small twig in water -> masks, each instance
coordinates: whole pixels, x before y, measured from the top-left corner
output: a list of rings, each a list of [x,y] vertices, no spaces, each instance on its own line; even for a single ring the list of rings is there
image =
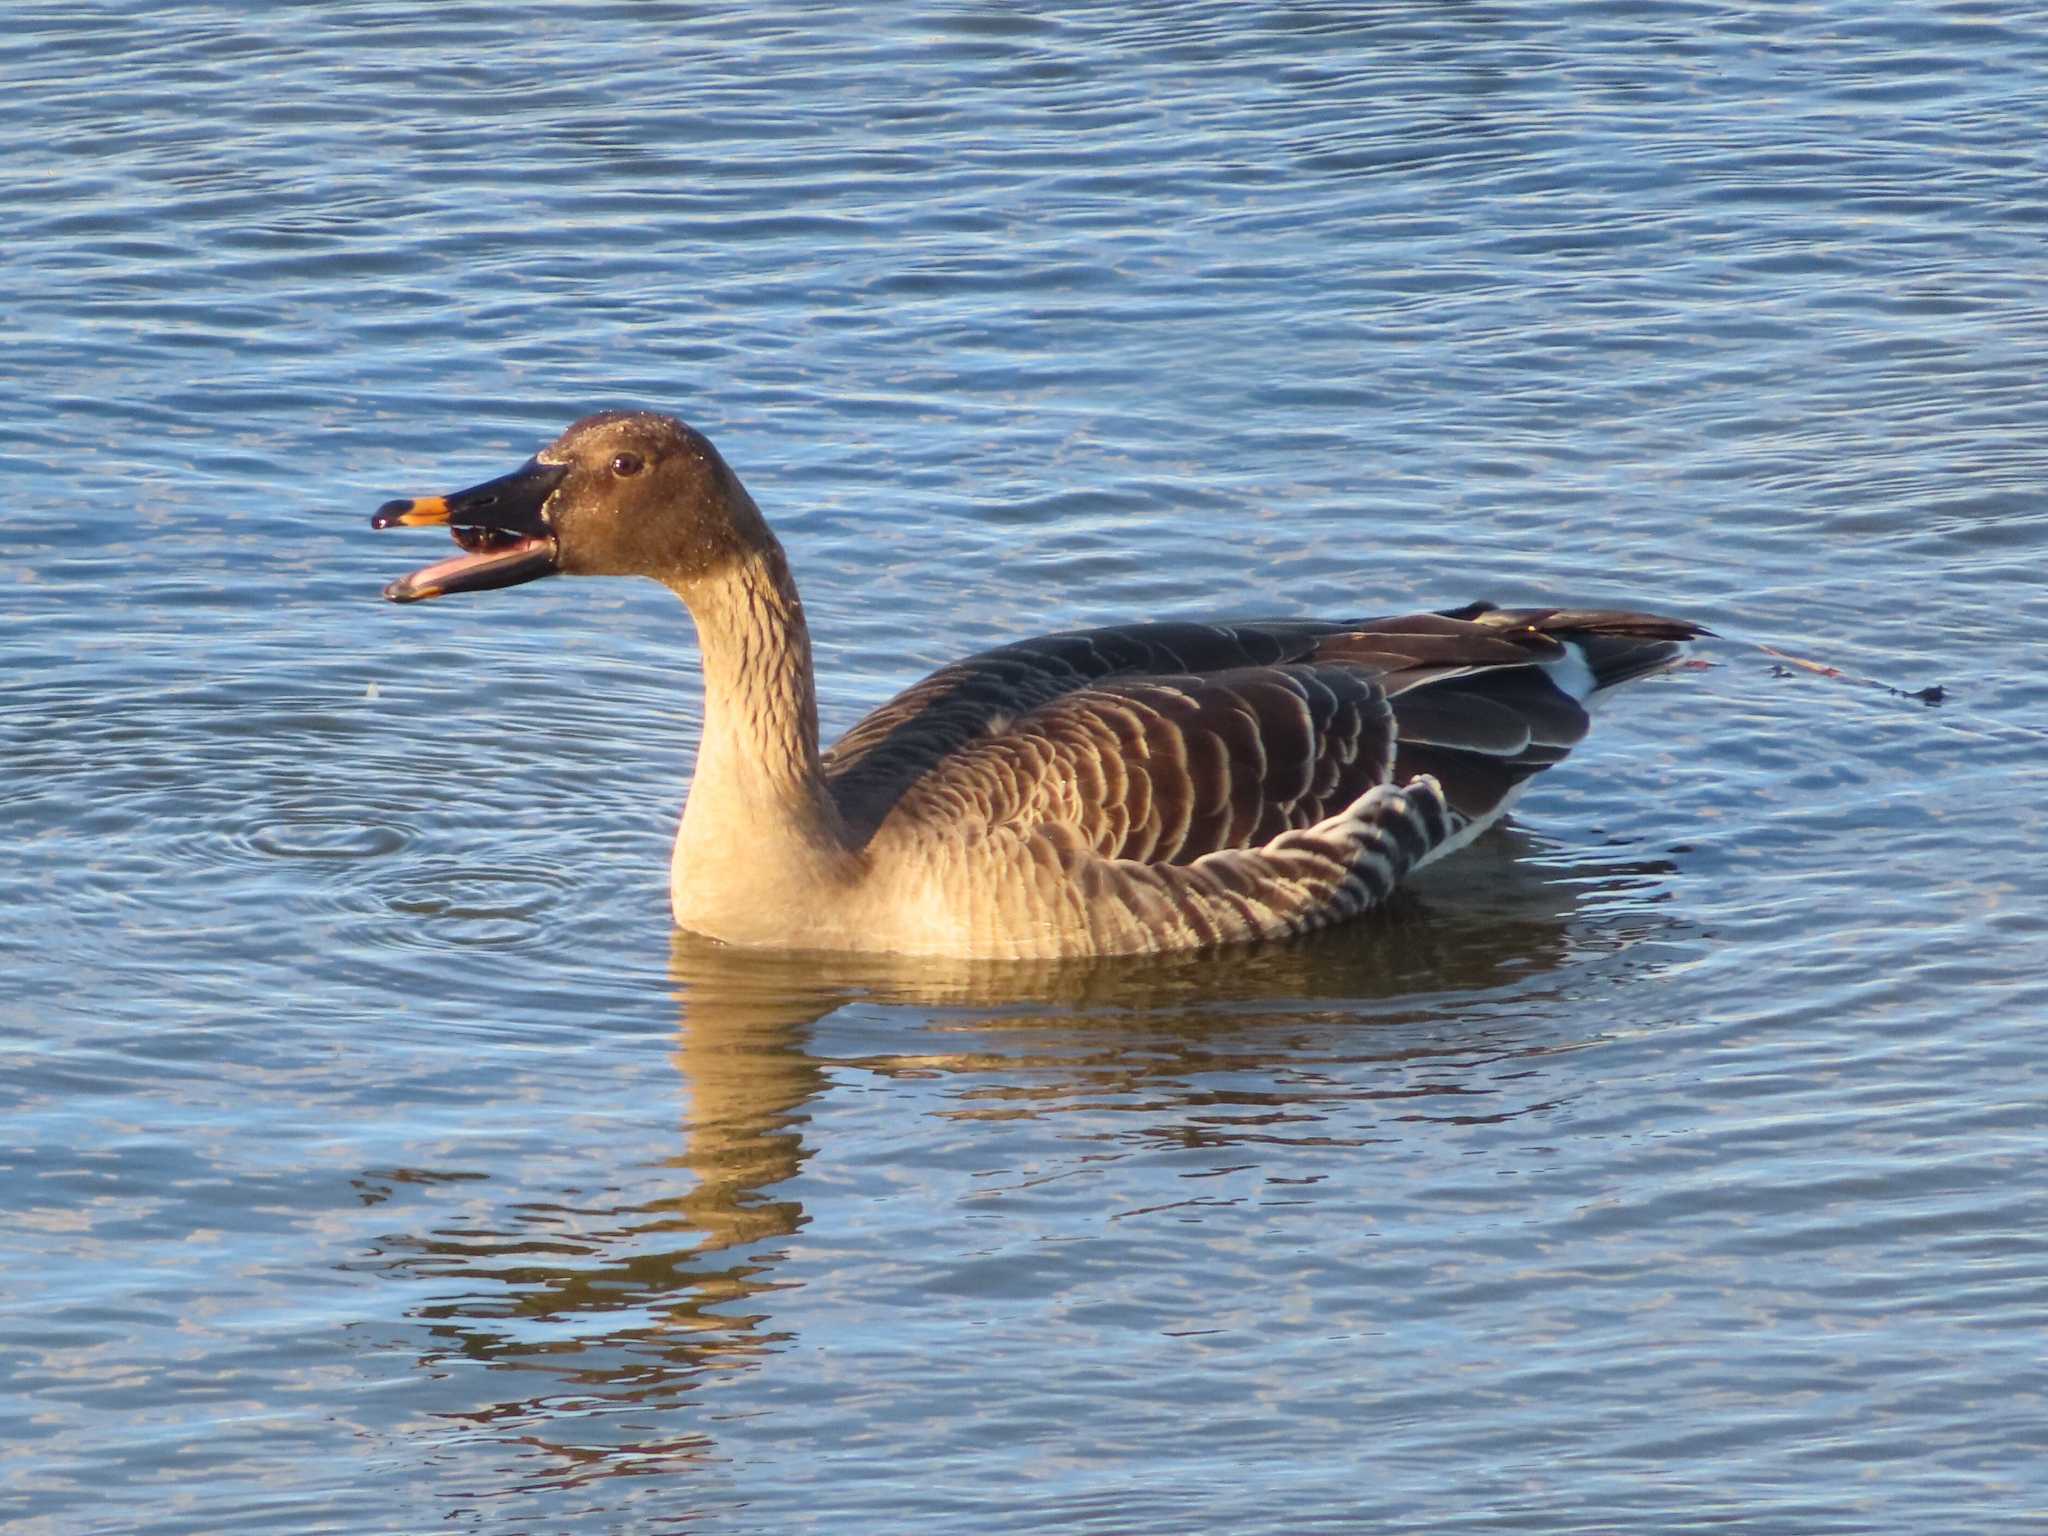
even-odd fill
[[[1941,704],[1947,696],[1945,688],[1938,684],[1915,690],[1903,689],[1874,678],[1856,675],[1834,666],[1799,658],[1759,642],[1754,642],[1759,650],[1777,661],[1821,676],[1879,689],[1891,696],[1915,700],[1930,707]],[[1792,675],[1787,665],[1779,665],[1774,668],[1774,675],[1783,677]]]

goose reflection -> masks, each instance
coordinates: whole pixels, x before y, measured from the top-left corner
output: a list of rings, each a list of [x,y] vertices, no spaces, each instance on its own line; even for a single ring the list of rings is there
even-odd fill
[[[724,946],[678,931],[671,950],[686,1039],[695,1021],[725,1035],[724,1015],[742,1005],[764,1020],[778,1005],[807,1026],[853,1003],[908,1012],[917,1049],[825,1050],[835,1071],[953,1080],[943,1113],[955,1118],[1090,1115],[1124,1107],[1145,1116],[1140,1137],[1183,1146],[1274,1140],[1272,1125],[1320,1122],[1331,1103],[1377,1102],[1369,1120],[1504,1120],[1554,1105],[1496,1096],[1497,1067],[1588,1045],[1586,1034],[1560,1034],[1551,998],[1572,962],[1626,961],[1641,941],[1665,930],[1663,882],[1675,866],[1661,857],[1563,856],[1526,832],[1513,828],[1481,842],[1454,875],[1421,879],[1374,920],[1350,929],[1220,953],[1037,962],[823,954],[799,958]],[[1355,1141],[1319,1129],[1303,1132],[1310,1140]]]
[[[1090,962],[983,962],[854,955],[804,956],[733,949],[677,931],[670,952],[679,1107],[673,1152],[641,1165],[636,1199],[605,1206],[532,1197],[477,1213],[473,1228],[396,1239],[381,1268],[460,1281],[459,1294],[415,1309],[434,1337],[421,1362],[431,1372],[462,1359],[494,1368],[444,1379],[500,1388],[493,1400],[449,1405],[444,1417],[515,1453],[504,1475],[526,1490],[692,1466],[714,1455],[709,1416],[689,1406],[698,1387],[733,1373],[764,1369],[794,1338],[774,1317],[797,1234],[813,1219],[840,1233],[859,1224],[805,1209],[800,1190],[812,1113],[848,1075],[947,1079],[940,1113],[961,1118],[1078,1115],[1133,1109],[1136,1137],[1173,1146],[1344,1145],[1410,1133],[1399,1122],[1499,1118],[1551,1107],[1554,1099],[1495,1091],[1535,1058],[1587,1043],[1558,1034],[1566,1010],[1543,1005],[1561,972],[1623,956],[1659,928],[1663,861],[1614,859],[1575,871],[1527,862],[1542,851],[1518,833],[1472,851],[1454,889],[1420,891],[1367,925],[1233,954]]]

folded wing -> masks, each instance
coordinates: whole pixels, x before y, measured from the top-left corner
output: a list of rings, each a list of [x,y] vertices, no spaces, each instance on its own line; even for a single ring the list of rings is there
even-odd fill
[[[1588,730],[1583,700],[1594,691],[1668,664],[1699,627],[1650,615],[1566,610],[1500,610],[1477,604],[1464,610],[1349,622],[1287,621],[1222,625],[1149,624],[1055,635],[985,653],[939,671],[863,720],[825,756],[826,776],[843,815],[863,840],[888,818],[938,829],[1057,826],[1100,857],[1172,865],[1233,848],[1257,848],[1284,833],[1325,822],[1377,785],[1434,775],[1457,824],[1490,821],[1525,779],[1564,758]]]

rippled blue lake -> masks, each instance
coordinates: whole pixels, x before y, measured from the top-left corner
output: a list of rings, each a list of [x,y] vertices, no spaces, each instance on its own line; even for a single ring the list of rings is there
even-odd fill
[[[2004,1532],[2048,1529],[2048,828],[2048,136],[2048,31],[2037,8],[1989,3],[1281,5],[28,4],[0,52],[0,1356],[0,1521],[23,1536],[108,1532]],[[367,529],[377,503],[497,475],[592,408],[672,409],[716,439],[786,541],[810,610],[828,738],[931,666],[1004,638],[1141,616],[1376,613],[1486,599],[1647,606],[1711,624],[1705,665],[1629,689],[1517,815],[1384,918],[1298,946],[1153,963],[1023,970],[747,956],[671,931],[665,859],[701,719],[692,629],[657,586],[565,581],[400,610],[377,591],[446,544]]]

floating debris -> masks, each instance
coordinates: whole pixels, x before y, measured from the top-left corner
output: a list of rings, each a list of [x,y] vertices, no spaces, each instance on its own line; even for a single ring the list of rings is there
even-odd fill
[[[1757,648],[1777,661],[1772,670],[1772,675],[1778,677],[1793,676],[1791,668],[1798,668],[1817,675],[1877,689],[1895,697],[1914,700],[1928,706],[1940,705],[1947,697],[1946,689],[1938,684],[1916,689],[1900,688],[1876,679],[1851,673],[1841,668],[1797,657],[1758,642]]]

